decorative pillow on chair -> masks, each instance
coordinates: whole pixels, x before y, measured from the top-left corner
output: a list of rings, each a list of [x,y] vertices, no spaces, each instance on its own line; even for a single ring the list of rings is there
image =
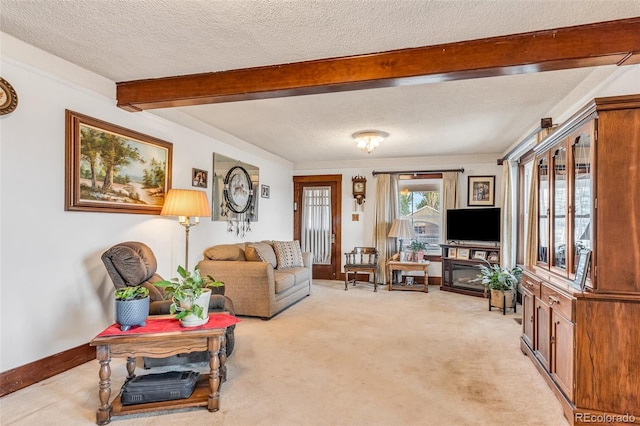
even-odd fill
[[[277,260],[277,268],[280,269],[296,267],[303,267],[303,260],[300,245],[298,240],[293,241],[273,241],[273,248],[274,248]]]

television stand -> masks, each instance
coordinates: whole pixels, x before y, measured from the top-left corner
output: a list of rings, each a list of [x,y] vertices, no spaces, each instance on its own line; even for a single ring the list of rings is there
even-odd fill
[[[450,244],[441,244],[442,250],[442,283],[440,290],[453,292],[480,297],[486,297],[484,285],[480,282],[473,282],[480,273],[479,265],[483,265],[487,266],[500,263],[500,248],[499,243],[495,245],[461,244],[454,243]]]

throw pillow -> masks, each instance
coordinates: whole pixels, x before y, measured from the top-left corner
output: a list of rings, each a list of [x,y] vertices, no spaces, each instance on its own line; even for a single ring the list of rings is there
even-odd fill
[[[296,267],[303,267],[303,260],[300,245],[298,240],[293,241],[273,241],[273,248],[274,248],[277,260],[277,268],[280,269]]]
[[[276,268],[277,264],[277,260],[274,251],[273,247],[269,244],[260,242],[252,243],[246,245],[245,252],[247,260],[254,261],[259,261],[266,262],[270,263],[273,268]]]
[[[225,261],[245,261],[245,256],[242,249],[238,245],[232,244],[222,244],[207,248],[204,252],[204,256],[208,259],[212,260]]]

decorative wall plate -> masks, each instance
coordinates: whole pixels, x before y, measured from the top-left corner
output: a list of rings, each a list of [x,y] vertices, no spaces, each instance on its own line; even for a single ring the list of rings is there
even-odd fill
[[[18,97],[16,92],[9,82],[4,79],[0,77],[0,115],[5,115],[10,113],[16,109],[18,102]]]

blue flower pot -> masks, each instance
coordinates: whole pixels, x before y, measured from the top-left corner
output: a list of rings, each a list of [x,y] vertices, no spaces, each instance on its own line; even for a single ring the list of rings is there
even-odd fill
[[[115,321],[119,324],[122,331],[127,331],[133,326],[144,326],[149,313],[149,306],[150,298],[148,297],[142,299],[129,300],[125,301],[115,300]]]

